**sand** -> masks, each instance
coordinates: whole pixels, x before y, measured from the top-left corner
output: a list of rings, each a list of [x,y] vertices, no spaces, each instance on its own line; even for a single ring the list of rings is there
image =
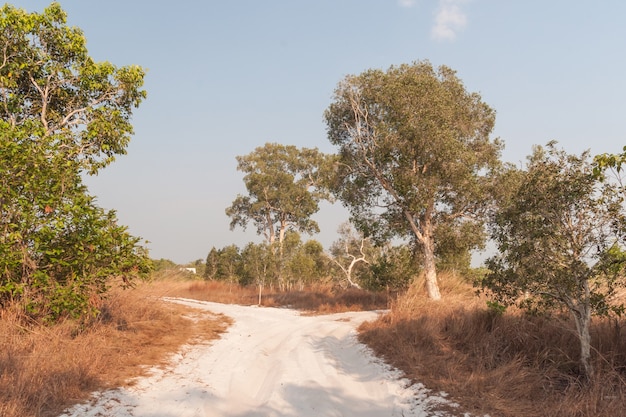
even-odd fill
[[[276,416],[299,417],[342,416],[374,417],[401,416],[406,417],[447,416],[448,414],[432,409],[442,403],[448,403],[443,393],[433,394],[420,384],[411,384],[398,372],[377,359],[367,347],[357,341],[355,328],[364,321],[375,319],[382,312],[355,312],[316,316],[305,316],[291,309],[230,305],[181,299],[167,300],[229,316],[235,321],[219,340],[186,346],[172,357],[169,365],[152,369],[147,377],[139,378],[129,387],[94,393],[92,401],[68,409],[61,417],[261,417]]]

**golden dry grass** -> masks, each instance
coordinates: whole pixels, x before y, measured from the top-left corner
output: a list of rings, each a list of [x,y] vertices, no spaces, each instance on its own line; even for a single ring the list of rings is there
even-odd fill
[[[229,323],[225,317],[206,314],[199,320],[189,320],[185,315],[198,315],[197,311],[160,301],[154,296],[163,291],[156,286],[143,284],[134,290],[115,291],[101,304],[102,313],[96,321],[87,324],[69,321],[47,326],[28,322],[17,307],[5,309],[0,314],[0,417],[42,417],[58,415],[65,407],[86,399],[92,391],[129,383],[130,378],[144,374],[147,365],[157,365],[163,362],[183,344],[196,342],[200,335],[206,339],[217,338]]]
[[[456,276],[441,276],[443,300],[438,302],[427,300],[419,282],[389,304],[387,295],[355,290],[340,291],[328,286],[319,286],[301,291],[282,292],[265,289],[263,299],[264,306],[288,306],[312,313],[324,313],[391,308],[391,313],[360,327],[360,339],[392,365],[404,371],[407,377],[423,383],[434,391],[445,391],[465,410],[475,415],[570,417],[626,417],[626,323],[622,320],[594,320],[593,331],[595,378],[586,384],[578,375],[578,343],[568,315],[550,317],[530,317],[511,309],[502,316],[488,310],[485,303],[466,282]],[[71,321],[48,327],[27,323],[15,309],[3,310],[0,324],[0,415],[4,417],[31,416],[53,416],[70,404],[85,399],[93,390],[128,383],[129,379],[142,373],[147,365],[160,364],[183,344],[191,342],[200,335],[216,337],[228,322],[224,317],[209,317],[197,322],[188,321],[184,315],[197,314],[180,306],[157,301],[161,296],[180,297],[227,303],[257,304],[257,289],[218,282],[190,280],[188,276],[173,273],[133,291],[115,291],[102,307],[103,313],[96,322],[84,328]]]
[[[344,290],[328,285],[314,285],[301,290],[279,291],[270,288],[264,290],[261,305],[266,306],[285,306],[310,313],[321,314],[328,314],[341,312],[386,309],[389,305],[389,296],[385,293],[377,293],[353,288]],[[224,303],[230,303],[248,305],[258,304],[258,290],[255,286],[243,287],[218,281],[194,281],[188,282],[182,281],[177,283],[167,282],[167,294],[172,296]]]
[[[150,283],[144,283],[132,290],[114,290],[100,305],[101,314],[91,323],[81,323],[70,320],[48,326],[30,322],[17,306],[0,311],[0,417],[45,417],[57,415],[69,405],[86,400],[92,391],[132,383],[132,378],[142,375],[149,366],[162,364],[184,344],[218,337],[228,325],[229,319],[177,305],[160,301],[160,297],[181,297],[226,303],[255,304],[259,301],[255,287],[242,287],[226,283],[190,280],[188,275],[172,271],[158,276]],[[388,297],[354,290],[336,292],[330,287],[321,286],[307,291],[282,292],[265,290],[263,306],[287,305],[304,310],[323,313],[386,307]],[[199,313],[201,320],[189,320],[190,315],[198,318]]]
[[[623,321],[595,320],[593,330],[596,376],[587,384],[578,375],[578,342],[574,332],[573,324],[567,315],[552,317],[529,317],[518,311],[510,310],[502,316],[488,310],[484,300],[475,296],[471,287],[455,276],[442,276],[443,301],[429,301],[418,284],[414,286],[393,304],[391,313],[372,323],[366,323],[361,328],[360,339],[391,364],[404,371],[407,377],[423,383],[435,391],[445,391],[466,410],[478,416],[487,413],[493,416],[514,417],[534,416],[559,417],[626,416],[626,325]]]

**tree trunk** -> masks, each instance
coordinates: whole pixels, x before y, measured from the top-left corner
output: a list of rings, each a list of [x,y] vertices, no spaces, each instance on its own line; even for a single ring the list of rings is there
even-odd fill
[[[580,343],[580,362],[584,373],[587,379],[592,379],[594,371],[592,365],[590,362],[591,338],[590,334],[591,312],[591,307],[589,304],[589,298],[587,298],[571,309],[575,322]]]
[[[426,290],[429,298],[433,300],[440,300],[441,296],[438,285],[434,249],[434,241],[427,235],[423,242],[424,256],[423,267],[424,265],[425,284]]]
[[[404,214],[409,223],[416,238],[423,246],[423,264],[425,279],[425,285],[428,297],[433,300],[440,300],[441,296],[437,280],[436,264],[435,259],[435,247],[433,237],[433,227],[430,216],[433,211],[434,203],[433,201],[420,223],[420,227],[416,223],[412,214],[404,210]]]

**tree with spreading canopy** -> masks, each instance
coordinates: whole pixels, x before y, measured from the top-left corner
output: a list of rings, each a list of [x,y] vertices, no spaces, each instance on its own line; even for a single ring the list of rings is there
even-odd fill
[[[319,209],[319,204],[321,200],[329,197],[328,186],[334,156],[322,154],[317,148],[311,149],[273,143],[268,143],[245,156],[237,156],[238,170],[245,173],[244,180],[248,195],[238,195],[226,212],[231,219],[231,230],[238,226],[245,229],[250,222],[256,226],[258,234],[263,235],[270,246],[278,255],[278,262],[281,263],[286,232],[290,230],[310,234],[319,232],[319,225],[311,218]]]
[[[85,37],[80,29],[66,25],[66,15],[58,3],[53,3],[41,13],[30,13],[7,4],[0,8],[0,282],[0,306],[14,300],[22,300],[32,314],[53,319],[65,314],[78,315],[94,310],[94,298],[105,292],[112,277],[122,277],[125,283],[149,270],[149,258],[139,239],[130,235],[125,227],[118,225],[114,212],[99,208],[81,180],[83,173],[95,174],[113,161],[116,155],[124,154],[133,130],[130,121],[133,111],[145,97],[143,86],[144,70],[138,66],[117,67],[107,62],[95,63],[88,54]]]
[[[311,149],[273,143],[268,143],[245,156],[237,156],[238,170],[245,173],[244,180],[248,195],[238,195],[226,212],[231,219],[231,230],[238,226],[245,229],[251,221],[256,226],[258,234],[263,235],[268,243],[272,245],[277,242],[282,245],[286,231],[290,228],[299,232],[311,234],[319,232],[319,225],[311,218],[319,209],[319,202],[328,196],[326,184],[332,157],[319,152],[316,148]]]
[[[444,66],[434,69],[429,62],[418,62],[411,65],[393,66],[386,71],[369,70],[357,75],[348,75],[336,88],[333,102],[325,112],[329,141],[339,149],[338,181],[335,186],[338,196],[350,210],[352,221],[361,232],[382,242],[394,237],[411,237],[420,251],[427,292],[431,299],[440,299],[436,265],[437,229],[446,227],[446,236],[456,230],[459,237],[469,232],[474,238],[469,246],[478,246],[484,242],[483,230],[484,214],[491,201],[490,193],[494,186],[494,175],[500,168],[501,142],[489,138],[495,122],[495,112],[475,93],[469,93],[453,70]]]
[[[570,155],[558,149],[552,141],[545,147],[536,147],[529,159],[527,170],[518,173],[516,181],[509,181],[510,193],[501,203],[492,221],[492,237],[499,249],[499,254],[487,260],[487,266],[490,271],[481,284],[498,304],[505,306],[515,304],[535,312],[543,312],[564,308],[572,314],[580,344],[580,359],[582,374],[592,376],[590,323],[592,316],[623,312],[623,306],[612,301],[615,289],[626,284],[623,273],[626,257],[621,244],[626,219],[620,187],[595,175],[592,162],[587,151],[580,156]]]

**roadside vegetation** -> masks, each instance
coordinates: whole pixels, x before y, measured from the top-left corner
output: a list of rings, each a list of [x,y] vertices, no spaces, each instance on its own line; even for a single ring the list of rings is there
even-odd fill
[[[459,411],[466,411],[478,416],[487,415],[503,417],[597,417],[626,416],[626,322],[618,316],[596,318],[590,328],[595,374],[590,380],[586,378],[579,368],[579,345],[575,322],[565,310],[548,315],[529,315],[526,311],[515,308],[504,310],[488,307],[486,297],[477,297],[471,284],[460,277],[446,274],[441,289],[446,302],[442,303],[426,299],[417,285],[393,301],[391,312],[375,322],[362,324],[359,338],[388,363],[402,370],[409,379],[421,383],[435,392],[447,392],[450,399],[460,404]]]
[[[132,384],[132,378],[143,375],[150,367],[162,365],[184,344],[201,343],[218,337],[230,323],[226,317],[202,313],[170,303],[160,302],[155,298],[168,292],[167,284],[161,288],[147,284],[141,284],[135,289],[113,290],[101,304],[99,317],[83,321],[69,319],[59,321],[53,325],[35,322],[24,313],[21,305],[13,305],[0,310],[0,415],[4,417],[55,417],[69,405],[87,400],[93,391]]]
[[[539,416],[557,417],[626,416],[626,323],[621,316],[615,315],[595,318],[590,328],[594,375],[590,380],[579,365],[580,349],[575,322],[566,309],[540,314],[529,314],[527,310],[514,307],[504,308],[483,295],[477,295],[473,281],[481,277],[485,270],[474,270],[472,279],[453,272],[441,272],[441,293],[447,302],[443,303],[424,297],[423,278],[419,277],[403,291],[393,293],[326,286],[308,287],[304,290],[268,292],[264,302],[265,306],[289,306],[310,314],[326,314],[351,310],[390,309],[377,321],[364,323],[359,330],[359,339],[389,364],[401,370],[409,379],[423,384],[434,392],[446,392],[460,407],[445,410],[454,416],[469,412],[476,416],[530,417]],[[213,280],[183,280],[169,284],[168,295],[211,301],[249,305],[257,303],[256,288]],[[626,291],[615,293],[615,302],[626,302]]]

